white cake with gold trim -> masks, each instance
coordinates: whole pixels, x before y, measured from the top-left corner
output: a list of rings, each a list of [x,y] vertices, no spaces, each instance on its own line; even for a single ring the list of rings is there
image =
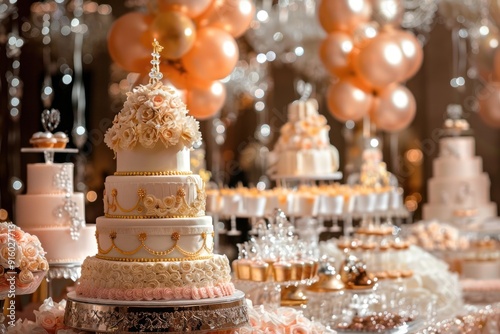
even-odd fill
[[[214,232],[211,217],[204,215],[206,196],[201,176],[190,173],[190,150],[195,142],[202,140],[198,122],[187,114],[186,106],[172,88],[165,86],[153,76],[149,84],[136,87],[130,92],[121,112],[116,116],[112,126],[105,135],[105,142],[116,153],[117,169],[115,175],[106,177],[104,201],[105,216],[96,219],[98,248],[97,255],[86,259],[82,268],[82,276],[76,290],[78,295],[92,298],[122,300],[168,300],[212,298],[230,296],[235,292],[231,280],[230,265],[226,255],[213,254]]]
[[[16,216],[16,224],[29,234],[36,235],[39,239],[47,253],[46,257],[49,264],[80,263],[95,251],[96,246],[95,233],[95,225],[86,225],[85,218],[84,193],[74,192],[73,183],[73,175],[74,165],[70,163],[35,163],[27,165],[27,194],[17,195],[15,208]]]
[[[315,176],[328,175],[337,171],[339,167],[339,156],[338,151],[334,146],[330,144],[329,135],[329,127],[327,124],[326,118],[318,113],[318,102],[312,98],[306,101],[299,100],[292,103],[288,106],[288,122],[284,124],[280,130],[280,136],[270,155],[269,161],[271,174],[275,174],[278,176]]]

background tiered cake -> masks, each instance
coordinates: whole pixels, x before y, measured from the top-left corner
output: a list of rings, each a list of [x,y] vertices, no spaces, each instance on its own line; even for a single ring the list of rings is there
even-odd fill
[[[44,153],[45,163],[33,163],[27,165],[27,193],[16,197],[16,223],[25,231],[38,237],[45,248],[47,261],[51,265],[67,264],[78,265],[96,249],[95,232],[95,225],[87,225],[85,219],[85,204],[84,193],[74,192],[74,165],[70,163],[54,163],[54,152],[64,153],[77,152],[77,149],[65,149],[68,139],[63,132],[51,133],[59,125],[60,117],[60,112],[54,109],[50,110],[46,109],[41,113],[41,122],[46,131],[34,133],[30,141],[34,148],[24,148],[20,151],[31,153]]]
[[[330,175],[338,170],[339,166],[339,156],[338,151],[334,146],[330,144],[329,133],[329,128],[326,119],[323,115],[318,114],[318,102],[312,98],[306,101],[299,100],[295,101],[288,106],[288,122],[284,124],[280,130],[280,136],[273,150],[270,154],[269,161],[271,175],[282,176],[313,176]]]
[[[96,249],[95,236],[95,225],[85,225],[85,218],[84,193],[73,192],[73,163],[36,163],[27,165],[27,193],[23,195],[18,195],[16,199],[16,223],[25,231],[38,237],[47,253],[46,257],[49,264],[66,263],[80,263]]]
[[[423,206],[423,220],[435,219],[446,222],[452,222],[465,219],[471,223],[480,223],[490,218],[497,216],[497,207],[495,203],[490,201],[490,180],[488,174],[483,172],[481,157],[475,155],[475,139],[470,133],[468,124],[464,119],[446,119],[444,132],[447,136],[442,137],[439,141],[439,156],[433,162],[433,176],[428,182],[428,203]]]

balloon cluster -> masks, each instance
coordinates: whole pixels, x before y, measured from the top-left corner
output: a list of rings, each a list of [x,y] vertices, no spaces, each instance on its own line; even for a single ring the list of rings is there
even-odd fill
[[[225,86],[219,81],[230,74],[238,61],[239,53],[235,39],[243,34],[249,26],[254,15],[255,7],[251,0],[156,0],[156,6],[146,13],[134,12],[127,13],[116,20],[110,30],[108,38],[108,50],[113,61],[127,71],[145,74],[150,70],[151,42],[156,38],[163,47],[161,55],[163,61],[162,70],[165,78],[179,90],[184,90],[186,103],[191,115],[199,119],[205,119],[214,116],[224,104],[226,93]]]
[[[327,92],[328,107],[332,115],[340,121],[359,120],[368,115],[373,123],[381,130],[393,132],[406,128],[414,118],[416,111],[416,103],[413,95],[402,83],[417,73],[423,61],[423,52],[421,44],[412,33],[399,28],[402,20],[404,10],[401,0],[359,0],[355,1],[343,0],[322,0],[319,5],[319,19],[322,26],[328,34],[320,46],[320,57],[328,72],[339,79],[330,85]]]

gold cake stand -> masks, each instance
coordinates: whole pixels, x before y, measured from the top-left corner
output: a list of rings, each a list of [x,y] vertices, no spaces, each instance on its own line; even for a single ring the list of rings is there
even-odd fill
[[[65,324],[74,329],[98,333],[181,333],[185,332],[202,333],[232,333],[235,329],[248,324],[248,316],[244,293],[237,290],[232,296],[213,299],[173,301],[120,301],[84,298],[76,295],[75,292],[70,292],[67,297],[67,302],[64,319]]]

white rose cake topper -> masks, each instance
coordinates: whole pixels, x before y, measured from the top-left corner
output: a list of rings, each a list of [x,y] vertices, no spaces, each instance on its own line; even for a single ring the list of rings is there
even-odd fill
[[[153,149],[159,142],[166,148],[178,146],[191,149],[193,144],[201,140],[201,134],[199,130],[199,123],[191,116],[187,115],[188,111],[184,103],[172,87],[166,86],[160,81],[163,76],[159,69],[160,59],[160,53],[163,48],[155,39],[153,43],[152,68],[149,74],[150,79],[148,85],[140,85],[127,94],[127,99],[120,113],[116,115],[112,126],[105,135],[105,143],[115,152],[122,150],[131,150],[138,146],[148,149]]]

